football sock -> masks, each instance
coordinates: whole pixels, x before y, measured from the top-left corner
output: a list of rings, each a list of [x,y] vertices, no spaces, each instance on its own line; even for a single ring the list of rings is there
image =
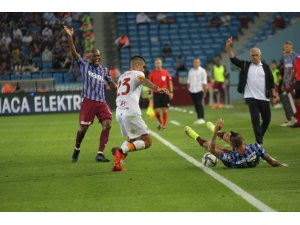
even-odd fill
[[[167,110],[166,112],[163,112],[163,116],[162,127],[164,127],[165,129],[167,122],[168,114]]]
[[[199,136],[193,129],[188,126],[186,126],[185,129],[186,134],[195,141],[197,141],[197,139]]]
[[[142,140],[139,140],[135,141],[132,143],[128,143],[127,141],[127,144],[125,143],[122,144],[121,149],[124,154],[127,154],[129,152],[140,150],[145,148],[145,142]]]
[[[80,148],[78,148],[75,146],[74,150],[79,151],[80,151]]]
[[[198,136],[196,141],[203,147],[203,144],[208,141],[204,139],[203,139],[199,136]]]
[[[103,152],[106,145],[108,141],[109,135],[110,130],[108,129],[103,129],[100,136],[99,151],[102,152]]]
[[[161,117],[160,116],[160,112],[155,112],[155,115],[159,123],[162,124]]]
[[[135,147],[135,151],[145,149],[145,142],[142,140],[136,140],[138,141],[134,141],[133,143]]]
[[[75,146],[76,148],[80,148],[81,143],[85,135],[85,132],[78,131],[76,137],[76,142]]]
[[[300,105],[297,105],[296,108],[296,114],[297,124],[300,124]]]

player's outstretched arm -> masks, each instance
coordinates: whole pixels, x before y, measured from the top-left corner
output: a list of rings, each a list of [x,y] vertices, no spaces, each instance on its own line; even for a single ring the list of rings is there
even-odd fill
[[[148,79],[141,76],[139,77],[138,78],[139,83],[143,85],[144,86],[148,87],[154,90],[156,90],[161,93],[165,93],[169,95],[169,90],[168,90],[164,88],[160,88],[155,85],[149,80]]]
[[[281,163],[275,159],[268,155],[264,160],[266,160],[270,165],[274,167],[283,166],[288,166],[288,164],[282,163]]]
[[[65,25],[63,26],[65,31],[66,32],[69,46],[70,47],[73,58],[75,58],[77,60],[79,59],[80,55],[77,53],[76,48],[73,41],[73,35],[74,33],[73,28],[69,28],[69,27]]]
[[[218,131],[222,129],[224,122],[224,120],[222,119],[218,119],[216,123],[214,131],[211,137],[211,139],[208,147],[208,151],[212,154],[216,156],[218,156],[223,152],[219,150],[216,147],[216,140]]]

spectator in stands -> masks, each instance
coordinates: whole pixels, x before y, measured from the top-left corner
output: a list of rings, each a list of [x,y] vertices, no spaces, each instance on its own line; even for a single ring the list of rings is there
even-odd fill
[[[0,46],[1,45],[7,50],[9,50],[10,46],[10,45],[12,41],[9,35],[9,33],[5,32],[2,33],[2,38],[0,42]]]
[[[221,59],[220,57],[216,57],[215,60],[215,62],[212,69],[212,76],[214,81],[213,90],[213,98],[214,102],[212,106],[212,109],[222,109],[224,105],[225,101],[225,84],[226,70],[225,66],[221,63]],[[218,100],[218,96],[219,94],[219,98]]]
[[[272,27],[273,34],[275,33],[277,29],[284,29],[286,27],[286,23],[283,17],[281,16],[283,15],[278,14],[277,13],[273,22]]]
[[[124,34],[122,35],[115,40],[114,42],[117,46],[119,51],[122,48],[130,47],[130,41],[128,36]]]
[[[41,55],[41,51],[40,44],[36,41],[34,41],[31,48],[30,55],[31,59],[33,57],[40,57]]]
[[[170,43],[165,43],[163,46],[162,51],[162,55],[163,59],[169,57],[173,56],[172,55],[172,53],[171,46],[168,44]]]
[[[175,69],[176,73],[176,76],[180,75],[179,74],[179,72],[184,71],[188,71],[187,67],[185,63],[184,57],[180,55],[181,56],[178,56]]]
[[[158,25],[163,24],[168,22],[167,15],[165,13],[159,12],[161,13],[157,13],[156,17],[156,21]]]
[[[207,87],[207,74],[205,69],[201,67],[201,61],[199,58],[195,58],[193,62],[193,68],[190,69],[188,73],[187,87],[193,101],[194,105],[197,115],[197,120],[193,123],[196,124],[203,124],[205,123],[204,116],[204,109],[202,101],[204,96],[206,95]]]
[[[212,27],[218,27],[222,25],[222,23],[221,19],[216,12],[215,14],[214,12],[214,16],[208,21],[207,26]]]
[[[22,40],[23,36],[22,32],[19,27],[15,25],[12,32],[13,36],[14,41],[15,40],[19,40],[17,41]]]
[[[142,13],[137,14],[136,19],[136,23],[138,26],[144,24],[148,24],[152,21],[151,20],[147,15],[145,12],[140,12]]]
[[[244,28],[248,29],[249,25],[249,20],[247,16],[242,14],[239,16],[240,23],[242,28]]]
[[[49,47],[52,43],[53,36],[53,32],[49,25],[46,22],[46,25],[42,32],[42,38],[44,47],[45,45],[49,45]]]
[[[33,40],[32,36],[31,35],[29,30],[27,30],[25,35],[23,36],[22,41],[24,45],[28,47],[29,46],[30,46]]]
[[[231,24],[231,18],[230,13],[225,13],[223,14],[225,15],[221,16],[220,20],[221,18],[221,22],[223,26],[230,26]]]
[[[48,64],[46,65],[51,65],[52,68],[52,66],[53,54],[51,50],[50,50],[48,46],[46,46],[44,51],[42,52],[42,56],[43,68],[44,70],[44,65]],[[45,66],[47,67],[49,66]]]

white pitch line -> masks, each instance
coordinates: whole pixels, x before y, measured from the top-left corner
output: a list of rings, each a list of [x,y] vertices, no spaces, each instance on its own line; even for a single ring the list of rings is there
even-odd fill
[[[177,126],[181,126],[181,124],[179,122],[172,120],[169,122]]]
[[[151,132],[152,136],[153,136],[176,153],[197,167],[201,169],[206,173],[227,187],[231,190],[237,195],[241,197],[253,206],[259,210],[265,212],[276,212],[276,211],[265,204],[235,184],[228,180],[211,169],[207,167],[206,167],[201,163],[181,150],[177,147],[173,145],[158,134],[152,131]]]

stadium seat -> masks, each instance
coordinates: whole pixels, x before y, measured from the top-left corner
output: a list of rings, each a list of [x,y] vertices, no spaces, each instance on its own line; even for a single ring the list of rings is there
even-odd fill
[[[53,73],[53,77],[56,84],[63,83],[63,74],[61,73]]]

